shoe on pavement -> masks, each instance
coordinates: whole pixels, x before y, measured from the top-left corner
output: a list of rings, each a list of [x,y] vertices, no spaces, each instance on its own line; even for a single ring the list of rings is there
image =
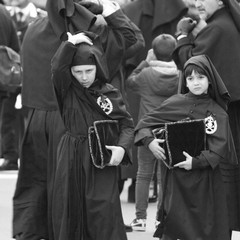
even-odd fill
[[[133,230],[131,225],[128,225],[124,224],[125,226],[125,232],[132,232]]]
[[[138,231],[146,231],[146,219],[136,219],[138,218],[134,219],[130,225],[131,225],[133,230]]]
[[[6,159],[4,159],[4,160],[0,167],[0,171],[14,170],[18,170],[18,164],[16,163],[11,163],[10,160]]]
[[[157,229],[159,224],[160,224],[160,221],[156,220],[155,221],[155,229]]]
[[[152,195],[151,198],[150,196],[148,201],[149,203],[153,203],[157,202],[158,198],[158,196],[157,195]]]

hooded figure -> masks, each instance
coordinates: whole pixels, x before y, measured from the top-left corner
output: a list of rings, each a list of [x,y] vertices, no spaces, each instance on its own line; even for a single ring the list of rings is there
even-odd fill
[[[226,197],[227,193],[221,176],[220,167],[221,164],[228,166],[237,164],[237,160],[226,111],[229,100],[229,95],[220,77],[217,73],[215,68],[207,56],[201,55],[189,59],[184,66],[184,79],[185,77],[185,70],[191,65],[199,67],[208,79],[209,83],[208,91],[206,94],[196,95],[187,90],[185,78],[182,87],[184,93],[175,95],[168,99],[150,113],[144,116],[136,127],[135,144],[149,146],[154,139],[152,134],[152,130],[168,122],[174,122],[185,119],[205,119],[210,117],[214,126],[214,130],[210,132],[205,131],[207,135],[206,140],[207,146],[206,150],[202,150],[199,156],[192,156],[191,169],[187,170],[177,167],[170,169],[163,167],[164,175],[164,198],[163,203],[158,215],[158,219],[161,223],[158,228],[154,236],[159,237],[163,234],[163,239],[167,238],[173,240],[179,239],[190,240],[194,239],[215,240],[229,240],[229,218]]]
[[[120,129],[119,138],[115,148],[120,147],[124,149],[125,154],[123,158],[129,161],[128,150],[131,144],[133,137],[133,121],[126,109],[120,92],[111,85],[106,83],[108,80],[108,70],[104,53],[98,44],[99,39],[95,35],[90,37],[92,37],[93,45],[91,46],[84,43],[79,45],[75,45],[68,41],[63,43],[59,48],[52,61],[52,66],[53,80],[62,118],[67,131],[63,136],[58,147],[57,166],[56,174],[53,191],[53,202],[55,202],[52,213],[53,225],[55,239],[60,240],[64,240],[68,239],[75,240],[83,239],[88,240],[100,240],[104,239],[113,240],[127,240],[122,216],[118,188],[118,171],[116,166],[104,166],[100,168],[92,161],[90,148],[89,131],[96,121],[107,120],[117,120]],[[72,73],[72,67],[77,66],[90,66],[96,66],[96,77],[90,86],[84,87]],[[98,136],[102,138],[103,134]]]
[[[225,0],[221,1],[213,0],[207,0],[203,1],[195,1],[199,10],[203,9],[206,11],[201,11],[203,18],[206,18],[207,25],[192,39],[191,34],[178,40],[177,46],[173,54],[174,60],[180,69],[182,69],[186,61],[193,56],[201,55],[203,54],[209,57],[217,70],[223,81],[231,97],[231,100],[227,110],[229,117],[229,121],[235,145],[238,161],[240,160],[240,94],[240,86],[239,82],[240,76],[239,66],[240,58],[240,4],[235,0]],[[227,188],[230,189],[231,195],[228,199],[232,201],[229,205],[231,218],[230,227],[233,230],[240,231],[240,183],[239,179],[240,173],[240,167],[239,166],[225,167],[221,168],[224,178],[224,182],[228,184]]]

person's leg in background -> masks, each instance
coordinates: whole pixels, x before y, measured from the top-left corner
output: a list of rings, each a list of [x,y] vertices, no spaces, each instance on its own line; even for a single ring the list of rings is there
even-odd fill
[[[27,124],[21,150],[20,166],[18,176],[15,192],[13,198],[13,236],[18,240],[31,240],[54,239],[53,235],[52,222],[52,197],[54,177],[55,177],[57,147],[61,137],[65,130],[59,111],[50,111],[31,109],[29,109]]]
[[[150,184],[149,200],[149,203],[153,203],[157,202],[158,198],[158,171],[159,163],[157,162],[156,161],[154,173],[152,180]]]
[[[144,231],[146,230],[146,226],[147,212],[149,196],[149,190],[150,184],[154,174],[155,168],[156,160],[152,153],[144,146],[142,146],[138,148],[138,169],[136,183],[136,217],[131,224],[133,230]]]
[[[3,161],[2,165],[0,166],[0,170],[17,170],[18,168],[18,161],[19,153],[18,138],[16,128],[17,112],[15,108],[15,106],[16,98],[18,94],[16,93],[11,93],[10,92],[9,97],[2,99],[1,118],[1,154],[4,160]]]

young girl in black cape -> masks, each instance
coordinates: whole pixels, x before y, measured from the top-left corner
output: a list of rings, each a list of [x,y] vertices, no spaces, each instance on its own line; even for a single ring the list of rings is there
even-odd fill
[[[54,206],[52,215],[55,239],[60,240],[127,240],[121,209],[118,188],[118,172],[116,166],[123,162],[130,161],[128,157],[128,150],[133,139],[133,132],[134,128],[133,121],[130,115],[126,110],[120,92],[111,85],[106,83],[109,79],[105,56],[102,50],[99,37],[91,33],[79,33],[75,35],[68,33],[69,39],[60,46],[52,61],[52,77],[57,97],[62,118],[66,127],[67,131],[61,139],[58,149],[58,163],[55,180],[53,196]],[[98,120],[117,120],[119,127],[119,138],[116,146],[106,146],[112,153],[109,164],[98,165],[92,161],[90,147],[88,132],[90,127]]]
[[[227,193],[225,190],[220,170],[220,164],[236,164],[237,160],[226,111],[230,97],[225,86],[215,68],[207,56],[202,55],[193,57],[186,62],[183,72],[183,79],[182,94],[175,95],[166,100],[163,104],[152,112],[144,116],[136,127],[135,144],[139,145],[143,144],[151,150],[157,159],[166,160],[166,154],[164,150],[160,145],[164,140],[158,139],[154,139],[152,132],[153,129],[167,122],[174,122],[188,118],[192,120],[197,119],[210,119],[211,123],[211,130],[208,129],[206,124],[206,138],[207,146],[206,150],[202,150],[198,156],[190,156],[187,152],[183,152],[185,160],[175,165],[170,169],[164,168],[166,176],[163,183],[166,187],[162,209],[163,211],[159,212],[159,224],[155,236],[165,240],[230,240],[229,221],[227,203]]]

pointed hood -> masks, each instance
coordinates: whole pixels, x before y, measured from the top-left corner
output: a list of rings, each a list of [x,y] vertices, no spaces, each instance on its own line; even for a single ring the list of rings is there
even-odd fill
[[[77,31],[86,30],[96,21],[96,16],[84,7],[77,3],[72,0],[48,0],[46,6],[47,11],[49,20],[54,31],[58,38],[62,40],[66,40],[66,35],[64,35],[67,31],[71,31],[69,32],[74,33]]]
[[[77,50],[72,60],[72,66],[77,65],[93,64],[96,65],[97,70],[96,77],[100,82],[108,82],[109,76],[109,74],[105,55],[99,38],[96,34],[88,32],[84,32],[88,37],[92,39],[93,43],[93,45],[88,45],[90,44],[83,43],[76,45],[77,49]]]
[[[188,88],[186,86],[186,78],[184,72],[187,66],[191,64],[200,67],[206,74],[210,83],[208,92],[211,98],[215,100],[224,110],[227,110],[227,107],[230,101],[230,96],[226,87],[216,69],[208,56],[204,55],[199,55],[191,58],[185,63],[183,71],[182,88],[182,93],[186,93],[188,92]]]

